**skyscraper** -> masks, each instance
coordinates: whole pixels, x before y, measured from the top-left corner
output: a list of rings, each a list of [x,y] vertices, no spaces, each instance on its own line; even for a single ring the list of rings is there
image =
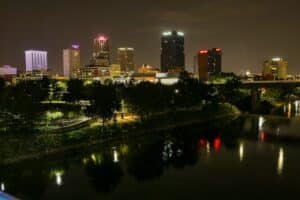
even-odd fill
[[[75,71],[79,69],[80,67],[80,50],[79,45],[72,45],[72,47],[67,49],[64,49],[63,52],[63,73],[65,77],[69,77],[74,75]]]
[[[203,81],[208,81],[209,77],[209,69],[208,71],[209,65],[209,51],[207,50],[200,50],[198,54],[198,67],[199,79]]]
[[[184,43],[184,33],[175,31],[171,31],[173,32],[165,32],[162,34],[161,43],[161,71],[164,72],[175,71],[179,70],[180,71],[184,71],[185,64]]]
[[[25,56],[26,68],[26,72],[39,71],[46,71],[48,68],[47,56],[47,52],[45,51],[28,50],[26,51],[25,52]]]
[[[198,67],[199,79],[203,81],[208,81],[210,76],[213,76],[221,74],[222,70],[222,50],[219,48],[214,48],[210,50],[206,49],[200,50],[198,54]]]
[[[91,65],[97,65],[103,67],[109,67],[110,63],[110,55],[109,40],[107,37],[103,36],[100,36],[95,39],[94,38],[93,53]]]
[[[263,65],[263,75],[264,79],[271,80],[283,80],[287,78],[287,72],[288,62],[283,59],[284,58],[279,57],[277,58],[273,58],[264,62]]]
[[[134,71],[134,49],[132,48],[118,48],[117,55],[117,60],[121,67],[121,71],[123,72],[127,72]]]
[[[218,48],[214,48],[209,51],[209,75],[212,76],[221,74],[222,70],[222,49]]]

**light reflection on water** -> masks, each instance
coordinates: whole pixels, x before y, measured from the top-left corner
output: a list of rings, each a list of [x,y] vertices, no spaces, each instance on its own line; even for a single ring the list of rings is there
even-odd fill
[[[244,144],[242,141],[239,146],[239,157],[241,163],[244,159]]]
[[[290,102],[283,106],[283,115],[289,118],[296,117],[300,116],[300,101],[293,101],[295,102]]]
[[[3,183],[1,183],[1,191],[3,191],[4,193],[5,189],[5,184]]]
[[[68,155],[62,155],[52,158],[48,158],[19,165],[17,164],[0,170],[1,190],[6,191],[23,199],[58,199],[59,195],[71,197],[67,188],[73,188],[72,193],[81,192],[81,198],[90,199],[112,199],[123,196],[134,199],[141,199],[134,196],[127,195],[131,192],[123,192],[138,188],[145,192],[159,195],[160,188],[171,188],[175,192],[188,193],[194,197],[198,197],[198,191],[191,189],[197,185],[206,185],[206,187],[212,187],[222,195],[227,192],[242,191],[242,186],[249,182],[259,189],[268,186],[273,190],[280,192],[279,187],[287,188],[294,182],[294,178],[299,176],[300,172],[291,170],[299,168],[300,164],[297,159],[286,160],[287,156],[294,158],[300,153],[300,148],[296,146],[285,145],[273,143],[262,135],[270,125],[269,118],[261,117],[245,119],[252,122],[252,130],[245,131],[242,124],[228,126],[223,129],[217,128],[210,131],[190,127],[191,131],[186,130],[184,135],[175,133],[155,136],[148,136],[139,140],[131,141],[124,141],[110,145],[96,147],[88,150]],[[232,185],[231,189],[224,189],[224,185],[228,184],[229,179]],[[158,183],[159,189],[156,185],[149,186],[153,182]],[[172,197],[175,199],[183,199],[179,196]],[[180,183],[181,181],[185,183],[184,188]],[[219,134],[209,134],[212,132],[219,132]],[[274,185],[274,182],[279,182],[279,185]],[[260,134],[257,139],[257,130]],[[30,196],[34,194],[38,197]],[[180,184],[180,192],[178,188]]]
[[[278,175],[282,175],[284,166],[284,149],[281,147],[279,150],[278,156],[278,160],[277,169]]]

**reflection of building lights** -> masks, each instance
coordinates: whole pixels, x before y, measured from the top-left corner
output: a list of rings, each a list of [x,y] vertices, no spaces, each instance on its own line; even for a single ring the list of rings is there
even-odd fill
[[[295,101],[294,105],[295,103],[295,115],[298,116],[299,116],[299,101]]]
[[[51,178],[55,178],[55,182],[57,186],[61,186],[63,184],[62,177],[64,174],[65,173],[64,170],[60,169],[55,169],[50,171],[50,176]]]
[[[113,162],[118,163],[119,161],[119,155],[116,149],[115,151],[114,149],[113,154]]]
[[[5,191],[5,184],[3,183],[1,183],[1,191]]]
[[[284,152],[283,148],[280,148],[278,158],[277,169],[278,175],[281,175],[283,171],[284,163]]]
[[[172,145],[173,147],[173,142],[169,141],[166,141],[164,145],[163,154],[162,152],[163,158],[163,160],[166,161],[170,158],[172,158],[173,154],[173,150]]]
[[[214,149],[217,151],[219,151],[221,146],[221,139],[220,138],[216,138],[214,141]]]
[[[102,160],[101,154],[91,154],[90,159],[91,157],[91,159],[95,165],[100,165]]]
[[[261,132],[263,128],[263,124],[265,123],[265,118],[262,116],[260,116],[258,120],[258,126],[259,132]]]
[[[206,140],[202,139],[200,139],[198,143],[200,145],[198,146],[202,146],[206,145]]]
[[[265,132],[261,132],[260,135],[260,141],[263,141],[261,142],[265,141],[266,137],[266,136]]]
[[[206,148],[207,153],[210,153],[210,143],[208,142],[207,141]]]
[[[57,186],[61,186],[62,184],[62,173],[58,172],[55,174],[56,178],[56,182]]]
[[[290,118],[291,118],[292,112],[292,107],[291,103],[288,104],[288,108],[287,117]]]
[[[239,150],[239,156],[240,162],[242,162],[244,158],[244,144],[242,143],[240,143]]]
[[[89,161],[88,158],[83,158],[82,161],[85,166],[88,162]]]
[[[122,155],[127,155],[129,151],[129,149],[128,145],[124,144],[123,145],[122,144],[120,148],[121,152]]]

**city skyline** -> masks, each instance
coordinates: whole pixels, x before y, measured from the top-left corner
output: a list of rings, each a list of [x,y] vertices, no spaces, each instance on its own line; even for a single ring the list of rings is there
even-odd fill
[[[220,47],[224,50],[223,71],[232,71],[239,74],[241,70],[249,69],[255,72],[261,72],[262,62],[270,57],[284,57],[289,63],[289,73],[300,73],[297,65],[298,49],[300,27],[297,24],[299,3],[295,0],[281,1],[249,1],[237,2],[233,0],[217,1],[203,1],[189,0],[184,2],[176,0],[170,5],[170,0],[156,2],[150,1],[137,2],[130,5],[133,9],[124,9],[130,7],[124,1],[114,8],[115,1],[106,3],[106,9],[102,12],[92,12],[102,3],[98,1],[72,2],[74,12],[65,15],[69,1],[36,3],[32,0],[15,2],[3,0],[0,7],[2,30],[0,34],[1,41],[0,60],[0,65],[8,64],[19,68],[25,66],[23,51],[27,49],[40,49],[48,51],[49,67],[62,72],[61,49],[74,43],[80,43],[82,52],[82,63],[88,63],[92,52],[92,40],[99,33],[103,33],[111,38],[111,45],[113,60],[116,61],[116,48],[123,46],[132,46],[135,50],[136,54],[135,58],[137,66],[148,64],[156,67],[160,66],[160,36],[163,31],[176,29],[185,32],[186,46],[186,61],[187,69],[191,70],[193,65],[193,58],[197,53],[199,49],[206,48]],[[103,16],[109,16],[102,21]],[[54,18],[50,13],[55,13]]]

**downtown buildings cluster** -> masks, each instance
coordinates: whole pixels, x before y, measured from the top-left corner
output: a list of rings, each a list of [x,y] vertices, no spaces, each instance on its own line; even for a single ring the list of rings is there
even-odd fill
[[[143,81],[160,82],[168,84],[176,83],[181,72],[187,71],[185,62],[186,58],[185,53],[185,33],[178,31],[167,31],[162,33],[161,37],[160,68],[150,66],[145,64],[140,67],[136,67],[134,59],[135,55],[135,51],[133,47],[121,47],[116,50],[117,58],[115,63],[112,62],[112,53],[109,38],[102,35],[95,38],[93,42],[93,48],[89,63],[82,64],[81,59],[81,54],[80,45],[74,43],[70,48],[62,49],[62,56],[63,76],[58,76],[65,79],[73,78],[86,79],[90,79],[102,81],[109,79],[116,82],[138,81]],[[210,49],[200,49],[194,57],[194,64],[192,72],[190,72],[191,76],[198,78],[203,81],[208,81],[213,77],[222,75],[222,58],[223,52],[221,48],[212,48]],[[25,73],[18,73],[19,77],[24,78],[35,78],[52,75],[48,67],[48,54],[46,51],[28,50],[25,53],[25,61],[26,69]],[[244,77],[252,79],[282,80],[287,79],[287,62],[282,58],[273,58],[263,63],[263,67],[262,74],[256,75],[256,77],[249,72],[245,73]],[[4,66],[0,68],[0,75],[13,76],[17,75],[16,69],[9,66]]]

